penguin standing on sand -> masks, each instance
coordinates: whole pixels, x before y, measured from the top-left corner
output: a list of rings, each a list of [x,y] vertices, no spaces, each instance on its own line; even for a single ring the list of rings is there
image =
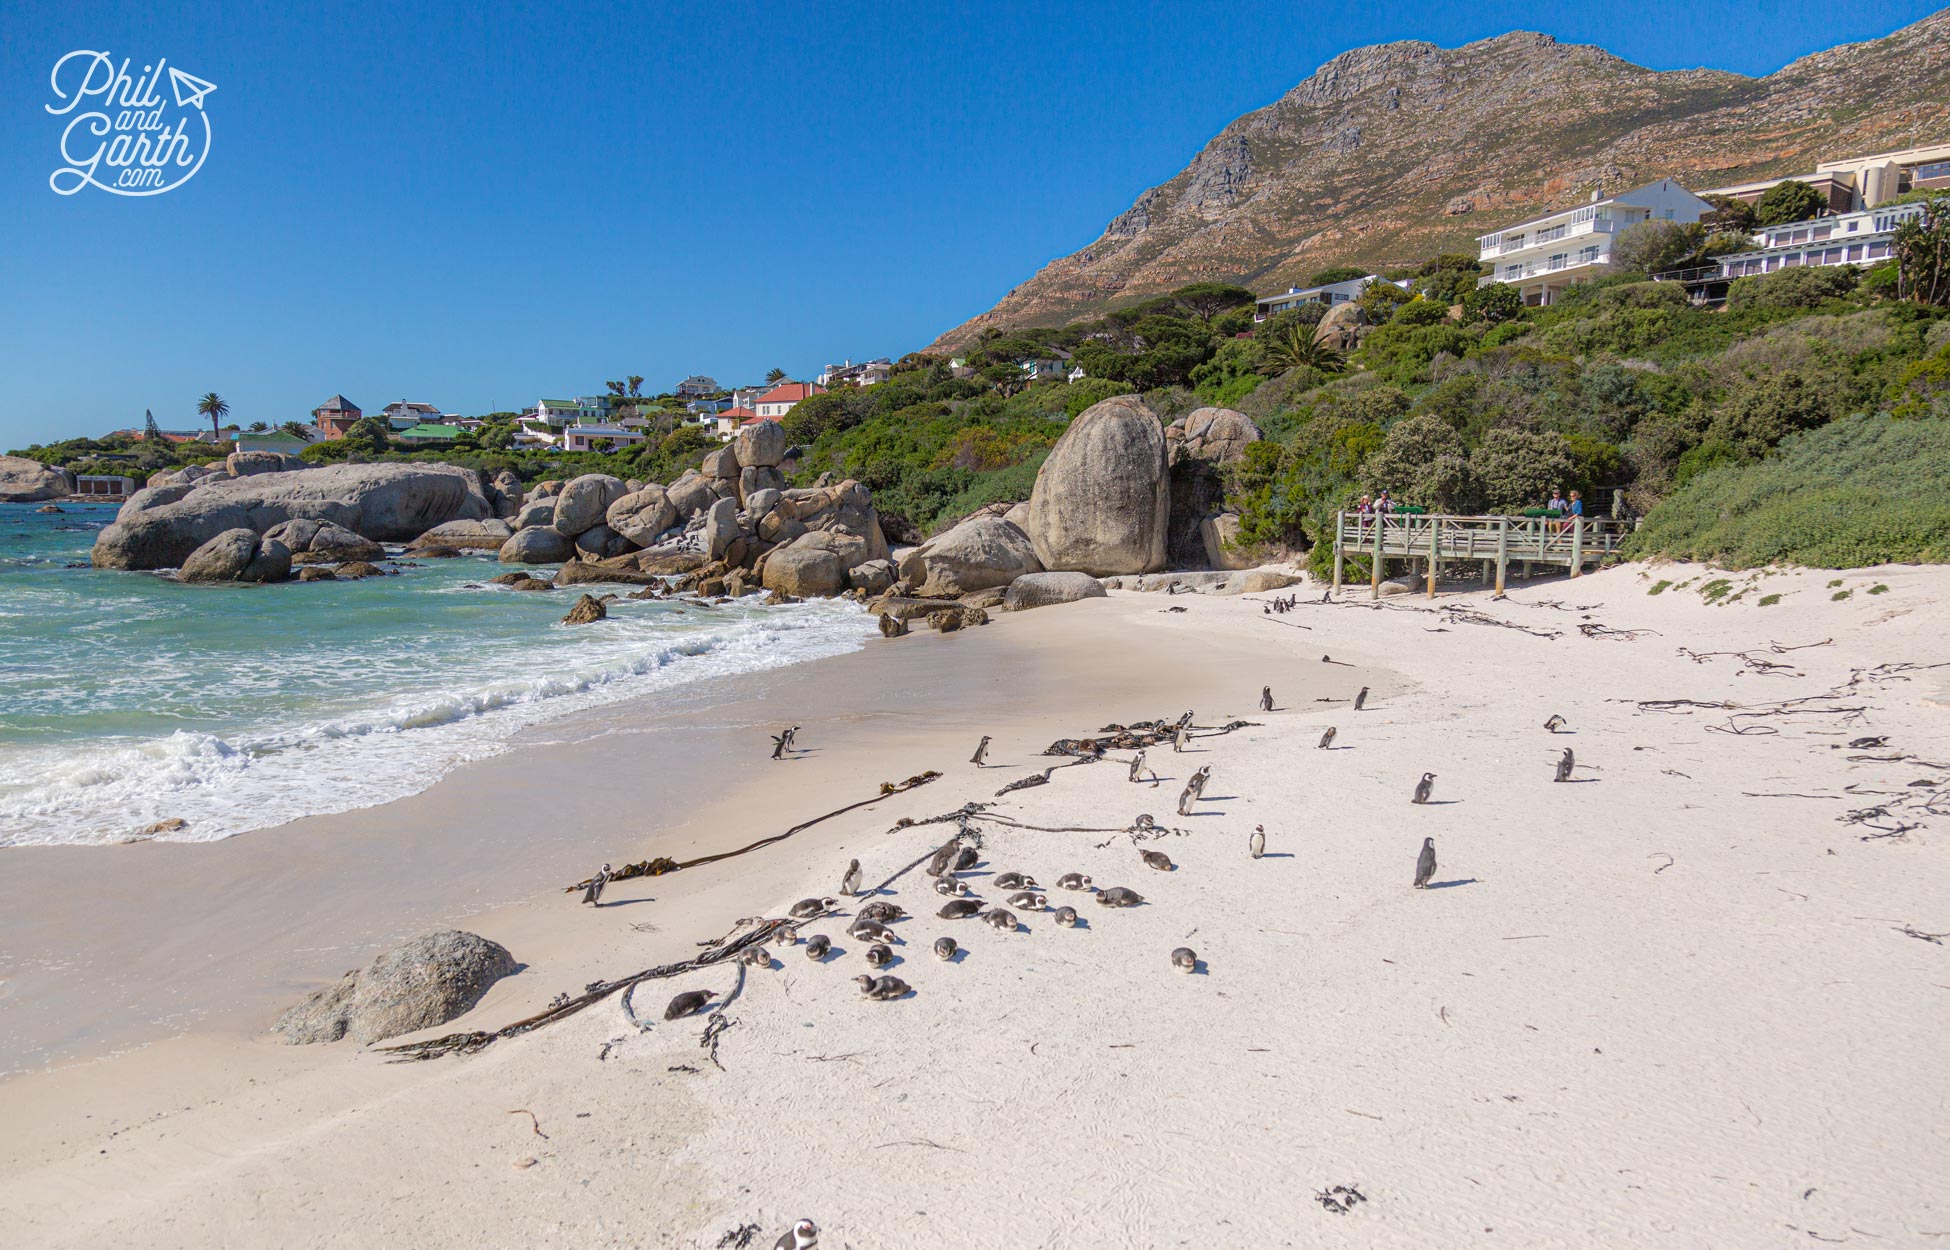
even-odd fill
[[[1140,774],[1143,769],[1146,757],[1144,750],[1139,750],[1131,761],[1128,780],[1134,783],[1140,781]]]
[[[1317,744],[1317,749],[1323,750],[1330,749],[1338,730],[1334,726],[1328,726]]]
[[[1418,857],[1414,881],[1414,889],[1425,889],[1435,873],[1437,865],[1435,850],[1432,837],[1426,837]]]
[[[1270,712],[1274,709],[1273,698],[1271,694],[1270,686],[1263,687],[1259,706],[1262,712]]]
[[[773,1250],[817,1250],[818,1242],[818,1229],[810,1219],[800,1219],[775,1241]]]
[[[1365,700],[1369,692],[1369,688],[1364,686],[1358,692],[1353,702],[1353,710],[1358,711],[1363,710]]]
[[[985,765],[985,755],[991,741],[990,735],[982,735],[971,761],[976,766],[981,767]]]
[[[1256,825],[1254,831],[1249,840],[1249,849],[1251,858],[1255,860],[1262,858],[1265,848],[1265,833],[1263,825]]]
[[[852,859],[843,877],[840,885],[841,895],[850,897],[860,894],[862,879],[861,867],[858,859]]]
[[[600,898],[604,888],[611,875],[611,865],[606,862],[599,871],[590,881],[581,900],[583,904],[600,906]]]
[[[1571,748],[1566,748],[1556,766],[1554,781],[1560,783],[1569,781],[1575,764],[1574,753]]]
[[[1433,782],[1436,776],[1432,773],[1424,773],[1415,788],[1412,800],[1416,805],[1427,804],[1432,794]]]

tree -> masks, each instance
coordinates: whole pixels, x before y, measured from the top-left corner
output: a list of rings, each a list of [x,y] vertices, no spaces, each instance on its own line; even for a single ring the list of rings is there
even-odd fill
[[[1636,223],[1620,233],[1612,245],[1611,262],[1614,269],[1638,271],[1650,275],[1661,273],[1679,266],[1680,262],[1695,253],[1705,240],[1705,229],[1699,226],[1667,221],[1649,220]]]
[[[1336,374],[1346,371],[1345,355],[1323,341],[1316,329],[1296,325],[1288,327],[1284,335],[1266,342],[1265,357],[1273,368],[1282,371],[1303,367],[1311,368],[1323,374]]]
[[[1471,466],[1481,484],[1484,504],[1491,513],[1508,514],[1543,504],[1553,491],[1571,483],[1575,466],[1565,437],[1555,432],[1535,432],[1511,428],[1491,429],[1470,457]]]
[[[1897,290],[1899,298],[1939,307],[1950,307],[1950,196],[1935,195],[1927,202],[1921,215],[1904,222],[1897,229],[1893,243],[1898,275]]]
[[[1363,484],[1371,492],[1388,491],[1400,502],[1419,504],[1442,512],[1465,513],[1474,511],[1480,493],[1476,476],[1465,454],[1461,437],[1438,417],[1417,415],[1400,419],[1388,432],[1383,447],[1368,457],[1362,469]]]
[[[1701,216],[1700,223],[1710,231],[1740,234],[1752,234],[1756,223],[1754,207],[1746,202],[1729,196],[1715,195],[1704,197],[1715,206],[1714,210]]]
[[[264,432],[269,429],[268,423],[261,421],[255,421],[246,428],[251,432],[258,433]]]
[[[1464,307],[1468,316],[1495,324],[1506,322],[1520,315],[1525,308],[1518,288],[1506,283],[1495,282],[1478,288],[1465,298]]]
[[[1369,271],[1361,268],[1348,266],[1338,266],[1314,273],[1309,280],[1309,285],[1318,287],[1353,280],[1367,276]]]
[[[782,369],[775,367],[767,371],[764,379],[767,384],[776,384],[784,380],[787,375]]]
[[[221,436],[220,421],[231,411],[228,403],[217,393],[213,391],[205,394],[197,403],[197,410],[199,414],[209,417],[212,423],[213,436],[220,440]]]
[[[144,442],[159,443],[164,441],[162,433],[156,420],[151,410],[145,410]]]
[[[295,420],[291,420],[283,423],[278,427],[280,432],[284,433],[303,440],[309,441],[313,431],[302,423]]]
[[[642,375],[629,375],[626,380],[628,387],[628,395],[634,397],[640,396],[642,392],[642,385],[645,379]]]
[[[1357,301],[1371,324],[1380,325],[1387,323],[1393,316],[1396,309],[1413,298],[1407,291],[1389,281],[1375,281],[1365,288]]]
[[[1179,305],[1199,318],[1202,325],[1209,325],[1214,316],[1231,308],[1254,303],[1255,297],[1250,290],[1234,285],[1215,282],[1201,282],[1187,285],[1171,292],[1171,298]]]
[[[1789,178],[1762,193],[1754,205],[1754,221],[1757,226],[1772,226],[1811,219],[1827,207],[1827,200],[1809,184]]]

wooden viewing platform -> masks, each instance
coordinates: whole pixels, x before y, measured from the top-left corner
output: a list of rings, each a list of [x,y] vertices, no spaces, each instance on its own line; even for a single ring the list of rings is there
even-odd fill
[[[1435,594],[1437,569],[1442,561],[1475,560],[1494,567],[1494,590],[1503,594],[1509,562],[1522,560],[1526,567],[1536,563],[1565,566],[1575,578],[1585,567],[1616,553],[1631,525],[1625,522],[1587,517],[1545,518],[1394,513],[1386,515],[1342,512],[1337,514],[1333,583],[1336,592],[1343,584],[1344,561],[1350,557],[1368,560],[1372,595],[1378,599],[1382,566],[1387,558],[1425,560],[1429,597]]]

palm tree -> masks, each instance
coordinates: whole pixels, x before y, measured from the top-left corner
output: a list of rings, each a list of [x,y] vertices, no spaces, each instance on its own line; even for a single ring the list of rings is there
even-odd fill
[[[1291,326],[1284,335],[1267,344],[1266,353],[1269,362],[1282,371],[1305,366],[1323,374],[1335,374],[1345,371],[1346,363],[1343,353],[1328,345],[1311,326]]]
[[[314,430],[302,423],[295,420],[283,422],[278,431],[309,442]]]
[[[787,375],[782,369],[774,367],[767,372],[765,376],[765,382],[775,384],[784,380]]]
[[[220,422],[230,411],[228,403],[217,393],[213,391],[205,394],[197,403],[197,412],[212,419],[213,439],[221,440]]]

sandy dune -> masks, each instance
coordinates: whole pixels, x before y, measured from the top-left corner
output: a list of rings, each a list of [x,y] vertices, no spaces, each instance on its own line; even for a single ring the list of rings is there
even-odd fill
[[[984,853],[968,884],[997,903],[987,873],[1024,870],[1088,923],[1068,931],[1034,911],[1015,934],[934,916],[941,901],[917,868],[892,884],[903,1001],[864,1002],[850,978],[868,970],[841,917],[808,926],[835,939],[827,962],[782,948],[772,969],[712,968],[637,991],[638,1031],[615,1000],[474,1056],[391,1067],[374,1054],[200,1036],[0,1084],[1,1148],[0,1243],[23,1246],[713,1246],[748,1224],[764,1247],[795,1217],[813,1217],[831,1246],[1684,1246],[1925,1245],[1950,1234],[1950,1117],[1939,1041],[1950,1022],[1950,946],[1911,934],[1950,934],[1950,730],[1940,691],[1949,662],[1950,576],[1938,569],[1735,578],[1720,604],[1701,599],[1707,573],[1627,567],[1488,597],[1313,605],[1270,618],[1255,600],[1129,594],[1008,619],[975,634],[886,644],[954,649],[992,683],[962,710],[852,733],[811,723],[802,740],[827,746],[658,829],[657,847],[732,819],[762,832],[858,797],[862,786],[938,767],[945,778],[759,854],[613,895],[627,905],[590,912],[552,894],[475,919],[530,963],[454,1028],[494,1028],[587,981],[686,956],[736,920],[834,890],[850,856],[876,881],[927,853],[954,825],[894,826],[979,801],[1031,830],[975,819]],[[1148,753],[1161,785],[1128,783],[1121,753],[997,799],[1053,739],[1191,707],[1200,725],[1257,724]],[[682,989],[738,987],[712,1062],[701,1017],[663,1023],[661,1005]],[[1142,892],[1146,905],[1122,911],[1049,886],[1066,870]],[[1128,826],[1152,814],[1175,871],[1145,867]],[[1214,776],[1192,817],[1172,814],[1184,777],[1206,763]],[[1422,838],[1436,840],[1435,889],[1409,888]],[[1366,1196],[1339,1214],[1316,1199],[1336,1184]],[[965,762],[981,732],[996,735],[988,769]],[[946,965],[928,952],[944,932],[967,949]],[[1429,806],[1408,801],[1424,770],[1438,774]],[[1577,753],[1572,784],[1551,781],[1563,748]],[[1180,944],[1203,961],[1189,977],[1168,964]],[[1253,825],[1267,828],[1267,858],[1247,856]]]

